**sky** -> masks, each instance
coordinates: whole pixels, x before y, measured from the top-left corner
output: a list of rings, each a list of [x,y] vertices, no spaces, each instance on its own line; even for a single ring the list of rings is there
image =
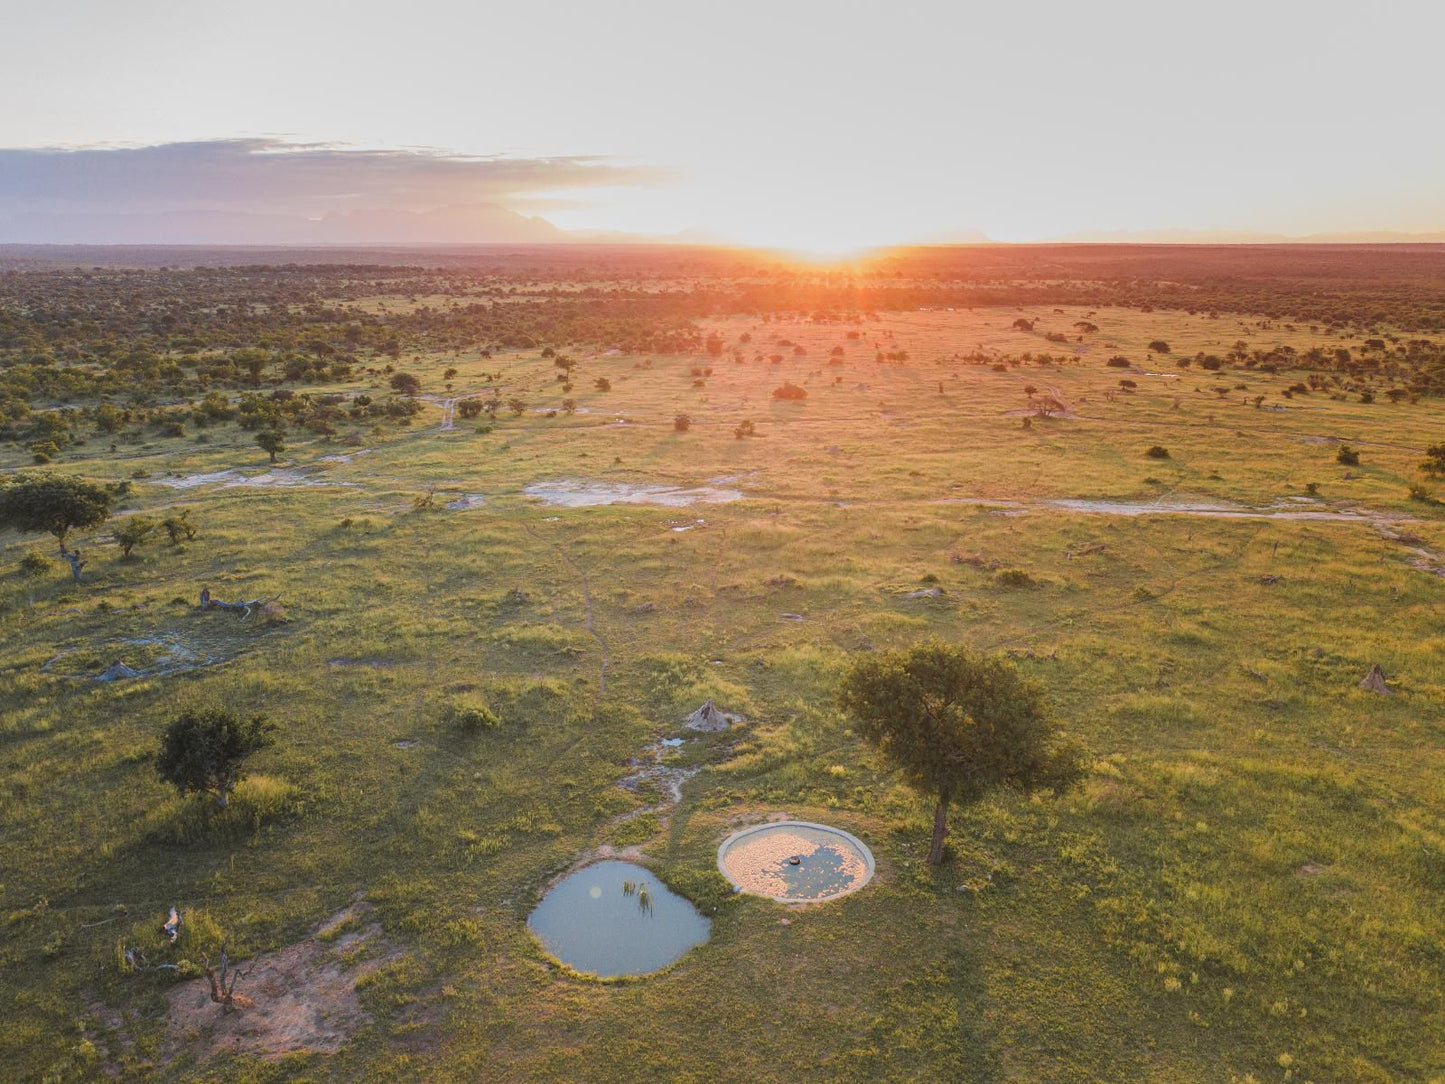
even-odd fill
[[[116,229],[265,231],[382,240],[462,229],[617,231],[824,251],[919,240],[1036,240],[1122,231],[1215,230],[1305,235],[1334,231],[1445,231],[1445,89],[1438,72],[1445,3],[1419,0],[1098,3],[740,0],[727,4],[614,0],[578,2],[210,0],[71,0],[62,4],[6,5],[0,83],[0,241],[46,232],[75,241]]]

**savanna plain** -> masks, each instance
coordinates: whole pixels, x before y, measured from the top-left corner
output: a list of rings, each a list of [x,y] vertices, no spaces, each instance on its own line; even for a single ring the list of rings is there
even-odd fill
[[[0,534],[0,1077],[16,1080],[1445,1081],[1445,512],[1432,493],[1445,467],[1445,251],[1440,248],[919,248],[823,267],[725,250],[560,247],[438,251],[0,250],[0,482],[78,476],[107,488],[111,516],[65,540],[85,558],[78,582],[49,535]],[[839,676],[860,655],[931,640],[1009,655],[1088,754],[1085,780],[1062,795],[1003,796],[954,811],[944,863],[926,864],[933,808],[856,735],[838,705]],[[590,856],[639,860],[712,921],[709,940],[652,976],[605,982],[563,966],[525,922],[548,884]],[[866,888],[829,903],[794,907],[735,892],[715,867],[720,840],[777,815],[841,827],[869,844],[878,870]],[[157,778],[157,744],[176,712],[204,703],[267,716],[278,727],[223,810]],[[257,1008],[228,1014],[196,997],[223,942]],[[689,732],[683,721],[707,700],[738,719],[719,732]],[[201,591],[250,609],[201,608]]]

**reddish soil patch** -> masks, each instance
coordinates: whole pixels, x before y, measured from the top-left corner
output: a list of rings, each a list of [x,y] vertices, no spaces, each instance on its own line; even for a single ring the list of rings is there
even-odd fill
[[[401,955],[382,936],[379,924],[362,924],[370,907],[359,902],[334,916],[309,939],[241,964],[248,972],[235,989],[253,1001],[251,1005],[226,1015],[210,999],[208,982],[203,978],[180,984],[168,992],[168,1034],[165,1053],[167,1061],[183,1053],[203,1061],[219,1053],[248,1054],[274,1059],[295,1052],[335,1053],[371,1019],[360,1004],[356,989],[358,981]],[[322,940],[349,922],[353,926],[333,939]]]

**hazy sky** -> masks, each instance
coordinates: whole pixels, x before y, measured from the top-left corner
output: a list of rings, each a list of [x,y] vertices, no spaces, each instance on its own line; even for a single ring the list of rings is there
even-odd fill
[[[155,145],[258,137],[377,150],[423,149],[415,185],[375,180],[376,170],[407,173],[409,155],[361,155],[245,174],[272,186],[168,176],[164,153],[123,175],[127,206],[210,207],[317,214],[386,202],[409,210],[491,201],[574,228],[671,232],[695,227],[731,240],[824,248],[980,231],[1000,240],[1038,239],[1077,231],[1222,228],[1302,234],[1329,230],[1445,230],[1445,88],[1438,58],[1445,25],[1442,0],[1210,3],[844,2],[476,2],[76,0],[6,6],[0,78],[0,148]],[[11,155],[0,155],[0,215],[106,199],[104,157]],[[513,167],[439,169],[435,153],[525,159]]]

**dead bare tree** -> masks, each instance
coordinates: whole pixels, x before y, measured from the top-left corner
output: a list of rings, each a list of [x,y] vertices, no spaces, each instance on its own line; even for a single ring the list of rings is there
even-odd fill
[[[79,549],[68,550],[62,541],[61,548],[61,557],[68,562],[71,567],[74,582],[81,583],[81,571],[88,562],[83,560]]]
[[[221,1005],[223,1014],[228,1014],[253,1005],[253,1001],[243,995],[236,995],[234,991],[238,981],[248,975],[251,969],[241,971],[230,967],[224,941],[220,947],[219,972],[211,966],[208,955],[203,955],[203,968],[210,985],[210,997],[213,1002]]]
[[[215,608],[229,611],[242,613],[243,618],[249,618],[253,611],[277,600],[281,596],[273,596],[244,601],[227,602],[212,597],[208,588],[203,588],[200,594],[199,609],[206,610]]]

